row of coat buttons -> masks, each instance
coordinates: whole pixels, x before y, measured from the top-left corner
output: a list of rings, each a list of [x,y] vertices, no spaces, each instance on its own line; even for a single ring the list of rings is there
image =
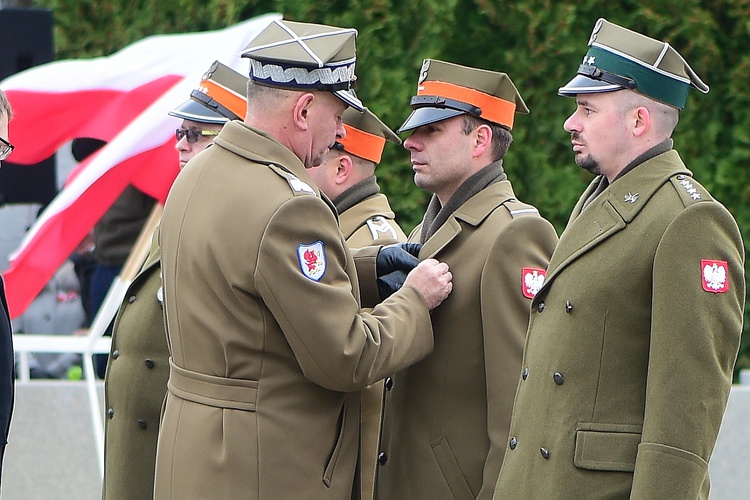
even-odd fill
[[[555,372],[553,375],[553,381],[558,385],[563,385],[565,381],[565,378],[563,374],[559,372]],[[523,368],[522,377],[523,381],[527,380],[527,379],[529,375],[529,371],[528,367]]]
[[[142,429],[146,429],[148,425],[147,421],[143,419],[139,419],[137,422],[138,426]],[[107,416],[110,420],[114,418],[115,414],[115,412],[113,408],[109,408],[107,411]]]
[[[378,464],[383,465],[387,463],[388,459],[388,455],[384,452],[379,452],[377,459]],[[393,381],[392,377],[387,377],[384,382],[384,386],[387,391],[391,391],[394,385],[394,381]]]
[[[572,312],[573,308],[572,304],[568,299],[565,304],[565,312],[569,314]],[[540,314],[541,313],[545,310],[546,306],[545,302],[543,301],[542,301],[537,304],[537,310]]]
[[[516,437],[511,437],[509,442],[509,446],[511,450],[515,450],[518,444],[518,441]],[[540,452],[541,454],[544,459],[548,459],[550,458],[550,454],[549,450],[544,447],[540,447]]]
[[[153,369],[155,366],[155,362],[151,359],[149,358],[144,361],[145,366],[150,369]],[[116,349],[112,352],[112,356],[115,360],[120,357],[120,353],[118,349]]]

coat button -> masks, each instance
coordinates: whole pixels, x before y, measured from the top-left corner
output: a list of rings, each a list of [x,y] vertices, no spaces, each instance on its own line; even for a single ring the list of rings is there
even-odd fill
[[[142,429],[146,429],[147,427],[147,421],[142,419],[139,419],[138,422],[138,426]]]
[[[155,364],[155,362],[151,359],[146,359],[144,362],[147,368],[152,369],[154,368]]]
[[[107,411],[107,416],[110,420],[111,419],[114,417],[114,410],[113,408],[109,408]]]
[[[550,453],[546,448],[542,447],[541,449],[540,447],[540,452],[543,458],[545,459],[549,459],[550,455]]]
[[[392,377],[387,377],[385,380],[384,385],[386,389],[386,390],[390,391],[393,387],[394,383]]]
[[[133,295],[128,298],[128,303],[132,304],[133,303],[136,301],[136,297],[137,296]]]
[[[554,382],[558,385],[563,385],[564,383],[564,375],[558,372],[555,372],[553,376],[553,378]]]
[[[538,312],[541,313],[542,313],[546,306],[544,302],[540,302],[537,307]]]
[[[513,450],[517,447],[518,442],[516,437],[511,437],[509,444],[510,449]]]
[[[380,465],[384,465],[386,464],[388,460],[388,455],[384,452],[380,452],[377,459]]]
[[[570,301],[566,301],[565,308],[566,313],[571,313],[573,307]]]
[[[113,359],[115,359],[119,358],[120,355],[119,350],[114,350],[112,354]]]
[[[523,369],[522,375],[522,379],[525,380],[528,378],[529,370],[527,367]]]

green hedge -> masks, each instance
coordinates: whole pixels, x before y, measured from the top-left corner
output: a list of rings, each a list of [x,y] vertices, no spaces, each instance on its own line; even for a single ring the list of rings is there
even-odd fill
[[[109,54],[146,35],[220,28],[266,12],[282,12],[287,19],[354,27],[358,29],[358,95],[389,125],[396,128],[408,114],[408,99],[415,93],[417,73],[423,58],[435,58],[509,73],[532,111],[530,115],[518,117],[514,131],[515,140],[504,164],[520,198],[537,206],[561,231],[578,196],[591,178],[574,164],[568,136],[562,129],[563,120],[574,110],[574,101],[556,96],[556,90],[573,75],[586,50],[586,43],[595,21],[600,17],[671,42],[711,87],[709,95],[692,92],[674,137],[677,149],[695,175],[735,216],[746,239],[750,236],[750,175],[746,165],[750,154],[750,40],[750,3],[745,0],[670,0],[609,2],[586,0],[568,3],[555,0],[500,1],[480,0],[310,0],[209,0],[205,2],[149,0],[37,0],[35,5],[54,9],[57,58],[74,58]],[[389,146],[378,170],[379,179],[407,231],[418,222],[428,197],[414,187],[407,153],[401,148]],[[737,368],[750,367],[750,335],[745,334]]]

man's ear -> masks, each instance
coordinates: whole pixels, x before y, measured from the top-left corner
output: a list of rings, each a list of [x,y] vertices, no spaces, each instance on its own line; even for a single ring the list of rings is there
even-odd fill
[[[347,181],[353,170],[353,164],[350,156],[343,154],[338,157],[337,168],[335,178],[335,183],[340,185]]]
[[[473,132],[474,145],[472,157],[477,157],[481,156],[491,147],[492,137],[492,130],[487,124],[480,124]]]
[[[293,121],[295,126],[300,130],[307,131],[309,128],[309,117],[310,109],[315,98],[314,94],[309,92],[300,95],[296,101],[293,110]]]
[[[633,115],[631,119],[634,120],[632,129],[633,135],[637,137],[643,134],[648,131],[651,126],[650,119],[650,114],[649,110],[645,107],[640,107],[633,109]]]

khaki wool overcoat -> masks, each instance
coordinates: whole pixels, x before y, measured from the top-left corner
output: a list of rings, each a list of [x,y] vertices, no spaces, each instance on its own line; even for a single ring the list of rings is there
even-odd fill
[[[311,184],[300,159],[270,136],[236,121],[225,125],[212,146],[195,157],[178,176],[166,203],[160,229],[166,320],[172,358],[167,394],[157,450],[155,498],[348,499],[360,495],[355,481],[360,429],[360,389],[424,357],[434,347],[429,312],[422,296],[411,287],[404,287],[368,313],[361,311],[355,262],[338,227],[335,211]]]
[[[403,231],[395,221],[395,216],[385,195],[381,193],[377,193],[362,200],[348,209],[339,214],[340,229],[349,248],[357,248],[374,245],[387,245],[400,242],[405,242],[407,238]]]
[[[552,225],[540,216],[536,209],[516,200],[510,181],[504,180],[490,185],[466,201],[423,245],[419,258],[437,258],[450,266],[453,277],[453,292],[432,314],[436,349],[427,358],[386,380],[383,432],[376,487],[378,500],[447,499],[491,498],[503,456],[520,365],[531,300],[524,293],[524,268],[544,271],[557,241],[557,235]],[[421,225],[410,234],[410,241],[419,241]]]
[[[141,270],[128,288],[115,320],[105,380],[105,440],[103,498],[113,500],[136,500],[150,497],[153,491],[155,462],[160,414],[165,395],[169,369],[169,353],[166,341],[161,293],[160,256],[158,241],[154,236],[150,252]]]
[[[339,226],[349,248],[358,248],[375,245],[387,245],[406,241],[407,237],[395,221],[395,216],[385,195],[381,193],[376,193],[361,200],[346,210],[339,213]],[[374,481],[376,469],[377,447],[379,441],[384,381],[380,380],[362,390],[361,397],[362,426],[361,433],[361,478],[362,500],[369,500],[373,498]]]
[[[654,500],[708,498],[708,465],[728,398],[741,333],[745,292],[743,243],[737,225],[728,211],[693,179],[676,151],[670,149],[643,162],[610,184],[582,211],[583,203],[599,183],[598,177],[581,198],[551,260],[544,285],[534,299],[505,458],[494,499],[565,500],[591,498]]]

